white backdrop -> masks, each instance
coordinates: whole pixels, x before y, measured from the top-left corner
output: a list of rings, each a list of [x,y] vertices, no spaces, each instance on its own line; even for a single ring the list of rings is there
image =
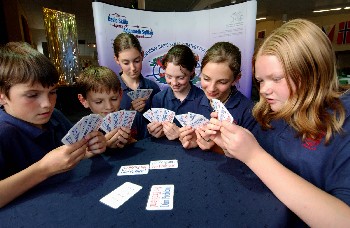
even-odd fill
[[[124,8],[97,2],[92,3],[99,64],[111,68],[118,74],[120,69],[113,59],[114,55],[113,48],[113,40],[119,33],[126,32],[136,35],[139,39],[144,51],[143,69],[142,72],[143,76],[157,82],[162,89],[166,86],[164,78],[164,71],[161,69],[159,60],[174,44],[187,44],[198,57],[199,62],[196,69],[196,76],[194,82],[199,87],[200,63],[207,49],[216,42],[221,41],[228,41],[240,48],[242,55],[242,77],[237,86],[240,91],[249,98],[251,94],[252,74],[252,57],[254,50],[257,2],[254,0],[243,3],[215,9],[189,12],[156,12]]]

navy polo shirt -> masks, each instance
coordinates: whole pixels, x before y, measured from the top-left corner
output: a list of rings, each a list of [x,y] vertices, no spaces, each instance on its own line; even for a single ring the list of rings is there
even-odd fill
[[[50,151],[62,145],[61,140],[72,126],[69,120],[59,111],[55,109],[48,123],[45,124],[45,130],[36,127],[22,120],[16,118],[8,114],[2,109],[0,109],[0,138],[1,136],[0,145],[0,179],[3,179],[17,173],[43,158]]]
[[[236,124],[245,128],[251,131],[257,126],[257,122],[252,115],[253,102],[242,94],[234,85],[231,89],[232,93],[230,97],[225,104],[225,106],[230,113],[233,117]],[[191,112],[197,113],[202,115],[209,119],[210,119],[210,114],[214,111],[210,104],[209,99],[205,96],[204,96],[196,100],[196,101],[192,107]]]
[[[138,89],[153,89],[152,94],[151,94],[149,99],[146,101],[146,105],[143,111],[143,112],[147,111],[151,106],[152,97],[160,91],[160,89],[157,83],[149,79],[144,78],[141,74],[140,76],[140,80],[139,84]],[[121,78],[122,72],[118,75],[118,77],[121,83],[121,88],[123,92],[120,107],[121,110],[130,110],[131,106],[132,99],[127,95],[128,92],[133,91],[131,88],[129,88]]]
[[[163,108],[174,111],[176,115],[183,114],[184,114],[193,110],[193,102],[197,99],[203,96],[204,96],[204,92],[199,88],[194,85],[190,82],[191,87],[189,92],[185,99],[181,102],[180,100],[175,97],[171,87],[168,87],[154,96],[152,102],[152,108]],[[175,119],[174,118],[174,122],[177,126],[181,127],[180,123]]]
[[[346,110],[346,119],[343,125],[343,134],[335,134],[328,145],[324,145],[324,135],[321,134],[318,140],[307,139],[303,142],[300,137],[297,137],[296,131],[283,120],[278,120],[271,123],[274,128],[266,131],[260,130],[257,138],[263,148],[286,167],[297,174],[321,189],[338,198],[346,203],[350,206],[350,94],[345,94],[341,99]]]

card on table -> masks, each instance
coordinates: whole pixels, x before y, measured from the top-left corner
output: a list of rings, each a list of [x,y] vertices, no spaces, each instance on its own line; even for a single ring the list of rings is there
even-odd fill
[[[101,197],[100,202],[115,209],[117,209],[139,191],[142,189],[142,186],[137,185],[130,182],[126,182],[120,186],[102,198]]]
[[[121,166],[117,174],[117,176],[134,175],[139,175],[148,174],[149,170],[149,165],[147,164],[143,165],[133,165]]]
[[[174,189],[174,185],[153,185],[151,188],[148,199],[147,203],[146,210],[171,210],[173,209]]]
[[[174,159],[175,160],[161,160],[151,161],[150,164],[150,169],[163,169],[174,168],[178,168],[178,161]]]

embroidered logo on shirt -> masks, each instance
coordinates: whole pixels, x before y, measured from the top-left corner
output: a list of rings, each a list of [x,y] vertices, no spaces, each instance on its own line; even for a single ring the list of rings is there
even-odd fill
[[[316,150],[318,145],[322,142],[321,141],[325,134],[324,133],[320,133],[318,137],[315,139],[313,139],[307,138],[303,144],[303,146],[307,149],[312,150]]]

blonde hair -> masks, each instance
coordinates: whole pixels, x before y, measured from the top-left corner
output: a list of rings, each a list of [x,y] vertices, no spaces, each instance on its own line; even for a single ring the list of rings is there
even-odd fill
[[[286,23],[272,33],[262,44],[256,53],[254,60],[258,57],[264,55],[273,55],[279,60],[283,68],[285,77],[291,94],[288,100],[281,110],[275,112],[271,110],[269,105],[264,98],[260,96],[260,100],[255,106],[253,110],[253,115],[264,128],[271,128],[270,121],[276,119],[283,119],[290,124],[304,140],[307,138],[316,139],[325,134],[325,144],[329,143],[331,137],[334,132],[340,133],[345,119],[345,110],[339,98],[342,95],[343,89],[339,87],[338,79],[336,74],[335,55],[331,42],[322,30],[316,25],[309,21],[302,19],[295,19]],[[292,82],[296,87],[295,91],[292,90]]]

